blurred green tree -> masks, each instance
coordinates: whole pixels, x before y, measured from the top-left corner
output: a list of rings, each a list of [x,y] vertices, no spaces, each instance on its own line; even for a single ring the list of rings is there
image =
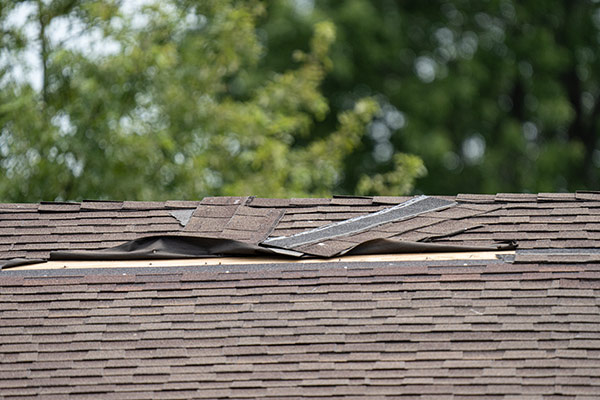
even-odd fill
[[[598,136],[600,120],[600,5],[591,0],[553,2],[501,0],[380,1],[354,0],[339,2],[330,0],[210,1],[172,0],[164,2],[144,1],[140,10],[130,11],[116,0],[56,0],[50,3],[32,0],[0,4],[0,197],[4,200],[75,199],[83,197],[146,199],[199,197],[208,194],[252,194],[278,196],[325,195],[335,192],[366,194],[398,194],[412,191],[418,176],[417,191],[431,193],[526,191],[555,191],[598,188],[600,159]],[[23,77],[32,49],[37,53],[40,84],[34,85]],[[16,9],[25,7],[30,11],[24,24],[9,23]],[[56,31],[68,24],[77,40],[55,40]],[[82,36],[91,44],[81,46]]]
[[[328,100],[321,91],[321,84],[331,65],[329,50],[336,33],[334,25],[324,19],[306,26],[309,33],[301,51],[293,48],[278,56],[286,60],[282,68],[270,69],[261,60],[275,49],[261,38],[262,31],[256,29],[257,20],[266,19],[264,4],[258,1],[199,1],[183,0],[138,2],[139,9],[115,0],[40,0],[2,3],[0,17],[0,201],[74,200],[84,198],[148,199],[192,199],[206,195],[247,194],[270,196],[329,195],[344,182],[343,167],[347,157],[361,147],[366,125],[380,114],[378,103],[369,97],[357,99],[331,117]],[[386,179],[400,191],[409,191],[415,178],[425,172],[419,158],[399,155],[394,179]],[[376,192],[382,185],[369,185],[370,178],[360,173],[361,186]],[[317,128],[326,117],[337,120],[325,128]]]
[[[346,159],[344,188],[350,192],[356,190],[356,181],[362,182],[358,189],[367,192],[383,185],[397,162],[394,156],[399,150],[422,157],[429,175],[417,181],[417,190],[427,193],[553,191],[599,188],[600,180],[600,150],[598,140],[600,117],[600,3],[592,0],[571,1],[457,0],[432,1],[352,0],[343,1],[325,0],[316,1],[276,0],[269,2],[268,17],[260,27],[270,47],[280,49],[267,54],[261,62],[273,69],[285,68],[285,53],[302,45],[309,36],[311,23],[327,18],[336,24],[338,38],[331,51],[333,70],[324,81],[323,92],[331,101],[332,115],[351,106],[355,99],[365,96],[378,98],[383,113],[370,124],[370,135],[364,136],[362,145]],[[317,129],[325,133],[336,121],[328,117]],[[379,177],[372,181],[360,179],[363,174]]]

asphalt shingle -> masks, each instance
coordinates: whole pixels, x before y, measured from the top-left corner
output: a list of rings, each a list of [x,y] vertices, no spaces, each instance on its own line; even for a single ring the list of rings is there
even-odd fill
[[[306,246],[309,253],[325,255],[345,250],[367,239],[386,238],[442,244],[491,246],[499,240],[515,240],[518,245],[515,256],[486,260],[458,259],[442,261],[356,261],[266,264],[69,270],[0,270],[0,397],[7,399],[44,398],[404,398],[532,398],[595,398],[600,391],[600,221],[600,196],[594,191],[573,194],[542,194],[457,195],[453,207]],[[408,199],[399,197],[312,199],[264,199],[249,197],[229,197],[190,202],[117,202],[85,201],[81,203],[0,204],[0,259],[46,257],[51,250],[102,249],[149,235],[191,235],[244,240],[255,245],[268,237],[283,236],[382,210]],[[172,212],[192,215],[184,227]]]
[[[57,272],[46,277],[23,274],[10,274],[3,278],[0,310],[0,381],[4,398],[23,396],[22,388],[33,396],[53,391],[74,397],[86,390],[106,393],[120,399],[147,393],[162,398],[164,386],[175,381],[187,383],[170,388],[184,398],[190,390],[210,397],[218,387],[232,397],[254,397],[249,387],[293,397],[330,396],[333,389],[368,397],[424,397],[441,393],[455,396],[464,392],[465,385],[478,387],[471,393],[521,394],[525,393],[566,395],[575,391],[590,393],[598,388],[600,366],[590,354],[598,349],[597,330],[600,312],[596,290],[580,280],[600,280],[597,268],[583,264],[566,279],[562,270],[540,273],[537,264],[510,265],[497,261],[490,264],[455,262],[400,263],[392,265],[353,263],[317,268],[310,265],[286,265],[248,270],[243,266],[228,266],[229,274],[220,268],[160,269],[151,274],[122,275],[119,270],[89,274]],[[542,373],[544,379],[531,388],[525,381],[537,379]],[[555,382],[560,379],[573,385],[556,389]],[[122,298],[133,290],[135,284],[136,298]],[[117,377],[109,386],[100,383]],[[312,387],[310,394],[299,388]]]

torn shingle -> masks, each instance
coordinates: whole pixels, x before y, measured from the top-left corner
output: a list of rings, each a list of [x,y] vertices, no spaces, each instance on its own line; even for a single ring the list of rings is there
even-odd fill
[[[156,233],[206,235],[220,238],[230,233],[255,240],[269,234],[274,237],[299,235],[316,228],[381,211],[404,199],[403,197],[350,197],[337,197],[334,202],[342,202],[347,204],[332,204],[332,199],[257,199],[249,197],[206,198],[205,205],[198,201],[130,202],[88,200],[78,203],[0,204],[0,260],[9,260],[16,251],[25,256],[51,251],[54,247],[62,249],[70,243],[74,246],[102,246],[104,234],[110,234],[108,243],[127,241],[133,233],[138,237]],[[435,237],[436,243],[482,242],[491,243],[498,239],[517,240],[523,248],[545,247],[553,249],[570,246],[589,247],[597,244],[599,240],[597,224],[600,213],[600,194],[592,191],[581,191],[574,194],[543,194],[456,195],[457,206],[442,211],[422,214],[394,223],[387,223],[351,235],[353,244],[361,237],[395,237],[404,240],[431,240]],[[263,225],[260,221],[272,209],[284,214],[279,220],[271,219]],[[481,228],[462,230],[445,221],[459,221],[466,224],[481,225]],[[186,225],[187,215],[193,208],[194,213]],[[245,201],[250,206],[241,206]]]
[[[384,224],[412,217],[416,215],[438,209],[449,207],[456,204],[448,201],[430,197],[420,196],[394,207],[388,208],[377,212],[327,225],[295,235],[291,237],[266,239],[262,245],[291,249],[297,248],[337,237],[355,234],[371,229]]]
[[[222,203],[228,205],[218,205],[214,202],[210,205],[199,205],[193,214],[189,222],[184,229],[185,232],[196,235],[204,235],[210,237],[229,238],[246,242],[256,244],[265,239],[273,230],[283,214],[283,211],[272,209],[252,208],[241,204],[242,202],[238,201],[239,205],[234,205],[236,198],[230,198]]]

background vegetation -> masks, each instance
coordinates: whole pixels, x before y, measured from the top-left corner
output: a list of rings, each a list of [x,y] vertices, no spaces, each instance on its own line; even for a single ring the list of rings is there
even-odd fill
[[[3,1],[0,7],[0,201],[75,200],[85,198],[139,199],[195,199],[206,195],[325,196],[335,193],[370,194],[554,191],[598,188],[600,159],[597,136],[600,129],[600,4],[593,0],[567,1],[456,0],[452,1],[291,0],[247,1],[221,0],[116,1],[112,0]]]

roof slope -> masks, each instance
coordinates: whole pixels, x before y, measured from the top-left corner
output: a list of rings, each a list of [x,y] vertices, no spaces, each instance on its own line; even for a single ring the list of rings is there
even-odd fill
[[[51,251],[88,249],[93,250],[108,248],[151,235],[186,235],[224,238],[257,244],[268,238],[295,235],[314,228],[383,210],[406,201],[409,197],[344,197],[329,199],[265,199],[249,197],[210,197],[198,202],[180,201],[154,202],[102,202],[19,204],[0,204],[0,260],[19,258],[48,258]],[[457,203],[452,207],[420,214],[412,218],[382,225],[368,231],[303,246],[301,250],[309,254],[330,256],[368,240],[380,238],[485,247],[506,241],[517,241],[520,249],[596,248],[600,243],[600,193],[582,192],[574,194],[538,194],[461,195],[443,198]]]
[[[519,246],[514,257],[484,260],[459,259],[444,261],[357,261],[177,267],[0,271],[0,397],[8,399],[43,398],[426,398],[445,399],[484,398],[540,398],[593,399],[600,391],[600,264],[597,249],[600,195],[593,193],[544,195],[457,196],[455,206],[362,232],[359,238],[337,238],[323,247],[337,248],[369,239],[372,235],[440,243],[488,245],[500,240],[516,240]],[[42,257],[59,245],[61,249],[105,247],[140,237],[144,232],[178,234],[195,226],[194,232],[258,243],[268,237],[288,235],[390,207],[406,199],[395,198],[272,199],[214,198],[195,203],[94,203],[94,211],[86,204],[1,205],[3,257]]]

